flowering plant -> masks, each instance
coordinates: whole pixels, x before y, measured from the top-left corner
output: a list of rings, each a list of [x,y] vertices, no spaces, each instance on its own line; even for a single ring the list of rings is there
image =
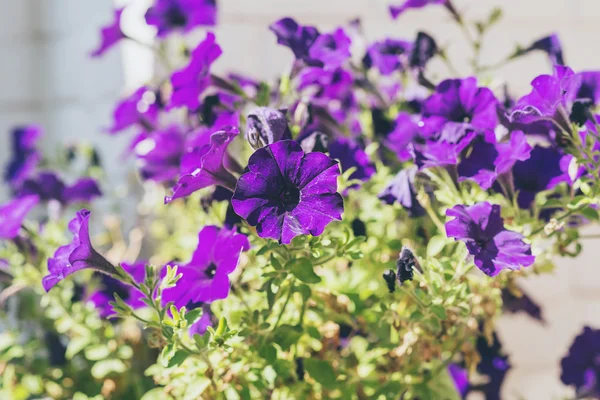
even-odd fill
[[[386,37],[363,48],[359,20],[325,33],[288,17],[271,24],[274,41],[293,52],[294,61],[289,71],[270,84],[237,74],[217,75],[212,69],[222,52],[217,36],[209,31],[196,46],[177,45],[184,61],[119,101],[108,135],[133,135],[126,155],[135,159],[138,180],[130,185],[129,196],[136,199],[135,211],[113,203],[113,212],[97,199],[118,197],[104,175],[97,150],[81,145],[69,148],[55,160],[47,159],[38,143],[42,128],[32,125],[13,130],[13,153],[4,176],[13,198],[0,206],[0,371],[0,397],[17,399],[43,395],[55,398],[230,399],[272,398],[309,399],[458,399],[479,391],[487,400],[500,398],[502,384],[511,364],[494,326],[501,312],[523,312],[542,322],[542,311],[518,284],[529,275],[552,272],[555,257],[575,257],[581,252],[581,227],[599,222],[600,120],[595,112],[600,96],[600,72],[575,72],[565,65],[561,47],[555,34],[517,48],[504,63],[538,50],[547,53],[552,70],[533,79],[531,92],[515,100],[489,76],[496,66],[481,65],[479,58],[484,36],[502,16],[497,8],[484,21],[471,21],[450,1],[407,0],[389,7],[393,19],[427,6],[443,6],[473,48],[470,77],[434,80],[430,65],[436,61],[458,76],[446,52],[429,33],[419,32],[414,40]],[[157,51],[177,42],[179,35],[217,24],[215,0],[155,0],[145,16],[148,24],[157,28]],[[600,397],[600,331],[587,326],[563,359],[561,379],[577,397]],[[122,41],[133,40],[120,29],[121,8],[91,55],[98,57]]]

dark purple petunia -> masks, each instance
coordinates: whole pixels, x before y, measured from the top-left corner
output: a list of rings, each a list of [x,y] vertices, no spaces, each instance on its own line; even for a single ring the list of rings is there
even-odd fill
[[[484,395],[486,400],[501,400],[501,389],[508,371],[511,367],[508,357],[504,353],[502,349],[502,345],[498,338],[497,334],[494,332],[491,345],[484,336],[480,336],[477,340],[476,346],[480,357],[480,361],[477,367],[477,373],[486,377],[487,383],[478,385],[471,384],[469,388],[469,392],[480,392]]]
[[[120,8],[115,10],[114,11],[114,19],[111,24],[106,26],[101,29],[101,42],[98,48],[90,54],[94,57],[99,57],[112,47],[118,42],[122,39],[126,37],[122,31],[120,27],[121,17],[124,8]]]
[[[417,194],[414,185],[415,176],[418,171],[417,167],[413,166],[402,170],[397,174],[383,191],[377,197],[387,204],[392,204],[397,202],[408,212],[409,216],[414,217],[423,216],[425,211],[417,199]]]
[[[252,226],[256,226],[258,235],[264,238],[272,238],[287,245],[294,237],[303,234],[320,235],[326,226],[334,219],[340,220],[343,209],[343,199],[337,191],[337,178],[340,174],[338,163],[322,153],[316,152],[305,154],[300,146],[294,141],[284,140],[257,150],[249,159],[248,167],[249,171],[240,177],[232,199],[232,204],[236,213],[245,219]]]
[[[396,6],[390,6],[389,9],[391,16],[395,19],[399,17],[403,13],[407,10],[410,9],[422,8],[429,5],[440,4],[446,4],[449,0],[405,0],[403,4]]]
[[[179,175],[181,160],[184,150],[185,138],[178,125],[173,125],[165,129],[142,135],[146,138],[137,142],[134,148],[136,159],[136,163],[143,180],[150,180],[158,182],[167,182],[174,179]]]
[[[286,110],[282,111],[267,107],[260,107],[248,113],[246,128],[246,138],[253,148],[257,149],[276,142],[280,140],[287,140],[292,138],[285,112]]]
[[[358,142],[349,138],[343,137],[339,137],[329,144],[328,148],[329,154],[331,158],[339,160],[340,165],[343,172],[351,168],[355,168],[355,171],[350,175],[349,179],[354,179],[363,181],[367,181],[376,171],[375,166],[370,160],[368,156]]]
[[[211,83],[210,68],[213,63],[222,53],[220,46],[216,42],[215,35],[209,32],[204,40],[192,51],[188,65],[182,69],[174,72],[171,77],[171,81],[173,88],[173,92],[170,101],[170,107],[180,107],[184,106],[192,110],[197,110],[200,106],[200,95],[208,88]]]
[[[152,130],[156,124],[158,119],[159,109],[156,99],[156,94],[144,86],[138,89],[128,97],[122,100],[116,107],[113,112],[113,126],[108,129],[108,133],[113,134],[126,129],[130,127],[139,125],[147,130]]]
[[[557,34],[553,34],[537,40],[528,47],[522,50],[517,51],[516,56],[524,55],[533,51],[541,51],[545,52],[548,56],[553,65],[565,65],[563,57],[563,52],[561,43]]]
[[[12,188],[18,188],[26,178],[28,178],[37,166],[41,158],[40,154],[35,147],[41,135],[41,127],[34,125],[27,125],[29,126],[18,127],[12,130],[12,150],[11,159],[6,168],[4,178],[6,182],[10,184]]]
[[[297,59],[306,60],[309,54],[309,50],[315,41],[320,36],[319,32],[315,27],[309,26],[301,26],[296,21],[291,18],[284,18],[272,24],[269,28],[277,37],[277,43],[290,48]]]
[[[39,203],[39,197],[32,195],[14,199],[0,206],[0,239],[13,239],[17,237],[24,220],[27,215],[31,210],[34,207]]]
[[[389,75],[396,71],[401,71],[405,69],[409,62],[410,53],[413,47],[413,43],[404,40],[388,39],[371,44],[367,50],[367,53],[363,59],[363,64],[368,68],[377,68],[382,75]]]
[[[35,176],[24,181],[21,187],[16,194],[21,197],[24,196],[35,195],[42,201],[56,200],[65,206],[76,202],[88,202],[97,197],[101,196],[102,193],[96,181],[91,178],[82,178],[78,180],[72,185],[68,186],[54,173],[50,171],[40,172]]]
[[[575,74],[571,77],[565,80],[564,84],[566,105],[570,120],[578,125],[582,126],[587,122],[591,124],[590,129],[595,130],[593,113],[592,112],[593,108],[598,105],[600,98],[600,71],[583,71]]]
[[[518,194],[517,201],[520,208],[527,209],[531,207],[537,193],[552,188],[561,182],[569,182],[569,177],[567,172],[568,166],[568,162],[571,156],[565,155],[556,148],[552,147],[547,147],[535,146],[530,154],[530,158],[523,161],[517,161],[512,169],[514,186]]]
[[[440,136],[435,140],[414,141],[411,146],[411,149],[415,163],[420,169],[425,168],[431,168],[441,166],[450,166],[457,165],[462,153],[471,143],[477,137],[477,133],[460,125],[456,124],[445,128]]]
[[[409,61],[412,68],[423,69],[429,61],[431,59],[435,56],[438,51],[438,47],[436,42],[431,36],[424,32],[418,32],[412,50]]]
[[[236,128],[228,127],[224,130],[213,133],[210,137],[210,142],[199,150],[195,155],[197,155],[193,171],[180,177],[173,190],[173,195],[165,198],[165,203],[169,203],[174,200],[179,198],[186,197],[199,190],[210,186],[219,185],[232,190],[235,186],[236,179],[225,167],[224,163],[227,157],[227,147],[235,138],[240,133]]]
[[[461,398],[465,398],[469,388],[468,371],[464,368],[459,365],[451,362],[448,366],[448,372]]]
[[[511,314],[522,312],[528,315],[532,318],[539,321],[544,324],[546,322],[542,314],[541,306],[536,303],[529,295],[519,288],[520,296],[515,295],[509,289],[503,289],[502,291],[503,311],[507,313],[513,313]]]
[[[88,298],[95,306],[99,312],[100,316],[105,318],[115,313],[110,302],[115,301],[115,293],[128,305],[133,309],[143,308],[146,304],[141,300],[144,296],[142,292],[135,288],[105,274],[98,274],[101,281],[101,287]],[[145,276],[145,263],[133,263],[135,264],[122,263],[121,266],[133,279],[137,284],[142,284]]]
[[[397,117],[392,130],[384,141],[384,145],[394,152],[400,161],[406,161],[411,158],[411,154],[409,145],[420,136],[420,128],[416,119],[417,117],[405,112],[401,112]]]
[[[577,398],[600,398],[600,330],[595,329],[585,326],[581,334],[576,337],[571,345],[568,354],[561,361],[561,380],[564,384],[575,387],[577,393]]]
[[[206,226],[200,232],[198,245],[192,256],[191,260],[186,264],[179,266],[178,270],[183,276],[174,288],[166,289],[163,293],[163,302],[173,301],[178,308],[199,303],[210,303],[227,297],[230,290],[230,283],[229,276],[237,267],[241,252],[249,250],[250,245],[246,236],[227,229],[214,226]]]
[[[497,112],[498,101],[491,90],[485,87],[478,87],[476,77],[461,79],[451,79],[443,81],[436,87],[435,92],[424,102],[422,112],[427,130],[434,132],[439,132],[448,125],[458,125],[477,130],[494,130],[498,123]]]
[[[174,31],[178,31],[187,32],[198,26],[215,26],[217,15],[216,0],[155,0],[154,4],[149,8],[145,16],[146,24],[154,26],[158,29],[157,33],[158,37],[163,37]]]
[[[309,49],[309,54],[310,62],[316,61],[315,62],[327,69],[334,69],[339,67],[349,58],[351,54],[350,52],[351,40],[342,28],[339,28],[331,34],[323,34],[317,37],[317,38]]]
[[[446,215],[455,219],[446,222],[446,236],[465,242],[469,253],[474,256],[475,265],[489,276],[495,276],[503,269],[519,270],[521,266],[531,266],[536,258],[531,255],[530,245],[523,242],[523,236],[516,232],[505,229],[502,217],[500,215],[500,206],[491,204],[487,202],[481,202],[470,206],[458,205],[446,211]]]
[[[67,245],[59,247],[54,254],[54,256],[48,259],[48,268],[49,274],[44,277],[42,281],[43,287],[47,292],[51,289],[59,282],[73,273],[85,269],[92,269],[109,275],[118,276],[116,268],[93,248],[89,234],[89,221],[91,212],[85,209],[81,209],[69,223],[69,229],[73,235],[72,241]]]

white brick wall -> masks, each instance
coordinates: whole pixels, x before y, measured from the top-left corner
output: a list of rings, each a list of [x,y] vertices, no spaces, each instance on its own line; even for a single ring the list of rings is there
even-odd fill
[[[64,142],[83,138],[99,145],[113,181],[124,183],[126,178],[119,172],[122,165],[114,148],[124,148],[126,138],[115,139],[100,133],[100,129],[110,124],[110,111],[123,86],[122,53],[113,50],[100,60],[90,60],[87,55],[99,41],[99,27],[112,19],[111,1],[59,0],[0,0],[0,134],[0,164],[4,165],[7,157],[8,129],[16,123],[38,122],[46,129],[45,147],[52,149]],[[369,40],[391,35],[401,38],[412,38],[417,30],[423,29],[435,36],[441,45],[448,45],[457,67],[464,68],[467,64],[461,33],[449,21],[442,9],[434,7],[422,12],[409,12],[394,22],[387,15],[388,0],[220,0],[220,25],[215,31],[225,53],[217,63],[218,71],[239,71],[265,79],[273,78],[291,62],[291,52],[275,43],[274,35],[266,28],[270,23],[284,16],[293,16],[303,23],[315,24],[325,31],[356,17],[360,17]],[[509,374],[504,398],[550,399],[566,392],[559,381],[559,361],[573,337],[585,322],[600,327],[600,270],[597,265],[596,241],[590,242],[578,260],[560,260],[556,274],[531,278],[523,284],[543,306],[549,326],[543,327],[523,316],[507,317],[500,322],[500,334],[512,355],[514,370]],[[515,42],[526,44],[543,35],[555,31],[559,33],[565,47],[566,60],[575,70],[600,68],[600,56],[595,47],[600,29],[600,0],[455,0],[458,8],[483,17],[493,6],[502,6],[506,17],[489,35],[482,55],[484,63],[493,63],[512,50]],[[539,73],[550,70],[545,57],[537,54],[503,68],[499,73],[512,84],[516,95],[528,91],[530,80]],[[147,61],[147,54],[127,52],[127,82],[137,79],[143,83],[144,75],[135,68]],[[443,76],[447,73],[440,66],[438,73]]]

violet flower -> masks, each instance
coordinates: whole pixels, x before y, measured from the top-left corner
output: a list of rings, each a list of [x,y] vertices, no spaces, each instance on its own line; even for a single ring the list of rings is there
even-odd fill
[[[587,326],[583,330],[574,340],[569,349],[568,353],[561,361],[561,380],[564,384],[572,386],[577,390],[577,398],[600,398],[600,330],[594,329]]]
[[[41,127],[34,125],[19,127],[12,129],[12,150],[11,159],[6,168],[4,176],[5,181],[14,189],[19,187],[25,179],[29,177],[41,159],[40,153],[36,150],[35,146],[41,135]]]
[[[397,19],[401,14],[410,9],[415,9],[422,8],[429,5],[439,4],[442,5],[446,4],[449,0],[405,0],[403,4],[396,6],[390,6],[389,9],[391,15],[393,19]]]
[[[417,166],[413,166],[401,170],[390,182],[383,191],[378,194],[378,198],[387,204],[399,203],[407,212],[410,217],[417,217],[425,215],[425,211],[417,199],[417,194],[414,185],[415,178],[418,171]]]
[[[376,67],[382,75],[390,75],[396,71],[402,71],[407,67],[409,60],[410,53],[413,47],[413,43],[404,40],[388,39],[371,44],[367,50],[367,54],[363,57],[363,65],[367,68]]]
[[[126,37],[122,31],[120,25],[121,15],[124,9],[123,7],[118,9],[114,10],[114,19],[111,24],[106,26],[101,29],[101,42],[98,48],[91,53],[92,57],[99,57],[112,47],[118,42],[122,39]]]
[[[39,198],[34,195],[14,199],[0,206],[0,239],[8,240],[16,238],[18,235],[21,227],[25,218],[32,208],[38,204]]]
[[[527,54],[533,51],[541,51],[545,52],[548,56],[553,65],[565,65],[563,57],[563,52],[561,43],[557,34],[551,34],[551,35],[541,38],[532,43],[530,46],[524,49],[517,51],[513,57],[516,57]]]
[[[309,50],[309,54],[310,62],[315,61],[326,69],[334,69],[340,67],[350,56],[351,39],[346,34],[342,28],[339,28],[331,34],[323,34],[317,37]]]
[[[115,293],[128,305],[134,310],[144,307],[145,303],[141,299],[145,297],[143,293],[134,287],[114,278],[104,274],[99,274],[101,281],[101,287],[88,298],[96,307],[101,317],[105,318],[115,313],[110,303],[115,300]],[[131,264],[125,263],[121,263],[121,267],[130,275],[137,284],[142,284],[145,276],[145,263],[137,263]]]
[[[33,195],[37,196],[40,201],[46,201],[55,200],[64,205],[71,204],[77,202],[88,202],[97,197],[101,196],[102,193],[97,183],[94,179],[88,177],[79,179],[73,185],[67,186],[54,172],[48,171],[39,173],[35,176],[24,181],[17,193],[18,197]]]
[[[348,178],[352,180],[356,180],[367,181],[376,171],[375,166],[370,160],[366,153],[357,141],[344,137],[338,137],[332,142],[328,146],[329,155],[332,159],[338,159],[343,173],[344,172],[351,168],[355,168],[355,170]]]
[[[426,65],[438,52],[438,47],[436,42],[431,36],[424,32],[418,32],[412,50],[410,57],[410,67],[418,69],[424,69]]]
[[[150,180],[158,182],[167,182],[176,178],[179,174],[181,159],[184,152],[184,143],[185,139],[183,134],[177,125],[173,125],[165,129],[142,135],[146,138],[137,142],[134,148],[136,158],[136,162],[143,180]]]
[[[145,18],[147,24],[158,28],[157,37],[164,37],[174,31],[178,31],[187,32],[198,26],[214,26],[216,23],[216,17],[217,11],[216,4],[216,0],[155,0],[154,4],[150,7],[146,13]]]
[[[63,279],[77,271],[85,269],[92,269],[109,275],[118,276],[116,268],[93,248],[89,234],[89,221],[91,212],[85,209],[81,209],[69,223],[69,229],[73,235],[71,243],[58,248],[52,257],[48,259],[48,268],[49,274],[44,277],[42,281],[43,287],[47,292]]]
[[[546,322],[542,314],[542,309],[540,305],[536,303],[534,299],[532,298],[519,287],[520,296],[513,294],[510,290],[505,288],[506,289],[502,289],[502,300],[503,304],[502,308],[504,312],[513,314],[522,312],[537,320],[543,324]]]
[[[252,226],[256,226],[258,235],[264,238],[272,238],[288,245],[294,237],[303,234],[320,235],[326,226],[334,219],[340,220],[343,209],[343,199],[337,191],[337,178],[340,174],[338,163],[322,153],[316,152],[305,154],[295,141],[280,141],[258,150],[250,157],[248,165],[249,171],[240,177],[232,199],[232,204],[236,213],[245,219]]]
[[[266,107],[259,107],[249,113],[247,117],[246,134],[246,138],[253,148],[257,149],[276,142],[280,140],[287,140],[292,138],[285,112],[286,110],[282,111]]]
[[[120,101],[113,112],[113,126],[106,132],[113,134],[133,126],[139,125],[147,130],[152,130],[158,121],[159,107],[156,100],[156,94],[146,87],[142,86],[129,96]]]
[[[461,398],[465,398],[469,388],[468,373],[466,369],[455,363],[450,363],[448,366],[448,372]]]
[[[309,26],[301,26],[296,21],[291,18],[284,18],[272,24],[269,28],[277,37],[277,43],[290,48],[298,60],[306,60],[309,54],[309,50],[315,41],[319,36],[319,32],[315,27]]]
[[[169,107],[179,107],[184,106],[192,110],[197,110],[200,106],[200,95],[208,88],[211,83],[210,68],[213,63],[222,53],[220,46],[216,42],[215,35],[209,32],[204,40],[192,51],[188,65],[182,69],[174,72],[171,77],[171,81],[173,88],[173,92],[170,101]]]
[[[470,206],[458,205],[446,211],[446,215],[455,219],[446,222],[446,233],[448,237],[452,237],[465,243],[470,254],[474,256],[475,265],[488,276],[495,276],[503,269],[519,270],[521,266],[525,267],[533,264],[536,258],[531,255],[530,245],[523,242],[523,236],[516,232],[505,229],[502,217],[500,215],[500,206],[491,204],[487,202],[481,202]]]
[[[471,143],[477,136],[476,132],[457,124],[445,127],[441,135],[435,140],[425,140],[417,142],[415,140],[411,145],[411,150],[415,163],[420,169],[425,168],[430,168],[442,166],[453,166],[458,164],[461,154]]]
[[[230,283],[229,276],[237,267],[241,252],[249,250],[250,245],[246,236],[227,229],[214,226],[206,226],[199,233],[197,247],[188,263],[178,267],[178,272],[183,275],[175,287],[163,290],[163,302],[173,301],[178,309],[184,306],[189,308],[198,303],[210,303],[227,297],[230,290]]]
[[[165,205],[176,199],[189,196],[190,194],[203,188],[215,185],[219,185],[232,190],[235,186],[235,178],[225,167],[224,162],[226,155],[228,146],[240,132],[236,128],[228,127],[225,130],[219,131],[212,134],[210,138],[210,144],[205,145],[198,151],[195,168],[192,172],[181,176],[174,188],[172,196],[165,197]]]

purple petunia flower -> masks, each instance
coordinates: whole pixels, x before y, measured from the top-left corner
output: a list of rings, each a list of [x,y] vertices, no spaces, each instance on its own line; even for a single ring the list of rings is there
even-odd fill
[[[93,248],[89,234],[89,221],[91,212],[85,209],[81,209],[69,223],[69,229],[73,235],[73,240],[67,245],[59,247],[54,254],[54,256],[48,259],[48,268],[49,274],[44,277],[42,281],[43,287],[47,292],[51,289],[59,282],[73,273],[85,269],[92,269],[110,275],[118,276],[116,268]]]
[[[436,87],[435,92],[424,102],[422,111],[426,128],[432,132],[438,132],[447,126],[456,125],[478,130],[494,130],[498,122],[497,113],[498,101],[491,90],[485,87],[478,87],[476,78],[471,77],[464,79],[451,79],[443,81]]]
[[[517,52],[514,56],[520,56],[537,50],[547,53],[549,58],[553,65],[565,65],[563,57],[563,52],[561,43],[557,34],[552,34],[536,41],[526,48]]]
[[[113,134],[135,125],[139,125],[147,130],[152,130],[156,124],[158,119],[159,109],[156,99],[156,94],[144,86],[138,89],[128,97],[122,100],[113,111],[113,116],[114,122],[112,127],[108,129],[108,133]]]
[[[489,276],[495,276],[503,269],[519,270],[521,266],[531,266],[536,258],[531,255],[530,245],[523,242],[523,236],[516,232],[505,229],[502,217],[500,215],[500,206],[491,204],[487,202],[481,202],[470,206],[458,205],[446,211],[446,215],[455,219],[446,222],[446,233],[448,237],[452,237],[465,243],[470,254],[474,256],[475,265]]]
[[[257,232],[260,237],[277,239],[280,243],[289,244],[294,237],[303,234],[320,235],[326,226],[334,219],[340,220],[343,209],[343,199],[337,191],[337,178],[340,174],[337,162],[322,153],[316,152],[305,154],[300,146],[294,141],[280,141],[258,150],[250,157],[248,165],[249,171],[240,177],[232,199],[232,204],[236,213],[247,220],[250,225],[257,227]]]
[[[323,34],[317,37],[317,38],[309,49],[310,62],[315,61],[320,65],[327,69],[334,69],[339,67],[349,58],[351,54],[350,52],[351,40],[342,28],[339,28],[331,34]]]
[[[301,26],[296,21],[291,18],[284,18],[272,24],[269,28],[277,37],[277,42],[280,44],[290,48],[293,52],[296,58],[302,60],[306,60],[309,54],[309,50],[315,41],[320,36],[319,32],[315,27],[309,26]]]
[[[182,175],[179,179],[173,190],[173,195],[169,197],[165,197],[165,205],[176,199],[188,196],[194,192],[206,187],[217,185],[233,190],[236,181],[234,176],[225,168],[224,162],[227,157],[227,147],[235,138],[239,133],[239,129],[228,127],[223,130],[213,133],[210,137],[210,143],[202,147],[197,153],[197,157],[194,170],[190,173]]]
[[[375,166],[370,160],[368,156],[357,141],[343,137],[339,137],[329,144],[328,148],[329,154],[331,158],[339,160],[340,165],[343,172],[351,168],[355,168],[355,171],[350,175],[349,179],[354,179],[363,181],[367,181],[376,171]]]
[[[397,201],[408,213],[410,217],[424,216],[425,211],[417,199],[417,194],[414,185],[415,177],[418,171],[418,167],[414,166],[402,170],[394,177],[382,192],[377,195],[379,199],[388,204],[392,204]]]
[[[425,168],[431,168],[441,166],[450,166],[457,165],[459,161],[461,153],[466,149],[477,136],[477,133],[460,125],[452,125],[446,127],[440,136],[435,140],[414,141],[411,145],[411,149],[415,163],[420,169]]]
[[[192,51],[190,60],[187,66],[173,73],[171,77],[171,82],[173,87],[173,91],[170,102],[170,107],[179,107],[184,106],[192,110],[197,110],[200,106],[200,95],[208,88],[211,83],[210,68],[212,64],[222,53],[220,46],[216,42],[215,35],[209,32],[204,40]]]
[[[37,173],[39,174],[24,181],[17,193],[18,197],[33,195],[37,196],[42,201],[46,201],[55,200],[64,205],[82,201],[87,203],[96,197],[103,195],[96,181],[91,178],[82,178],[78,180],[72,185],[68,186],[54,173],[50,171]]]
[[[177,125],[172,125],[166,129],[142,134],[144,138],[135,145],[134,150],[136,157],[136,162],[143,180],[150,180],[158,182],[166,182],[175,179],[179,174],[181,159],[184,152],[184,136]]]
[[[112,24],[106,26],[101,29],[101,42],[98,48],[91,53],[92,57],[98,57],[102,55],[119,41],[127,36],[125,36],[120,27],[121,15],[124,9],[123,7],[118,9],[114,10],[114,19]]]
[[[12,157],[6,168],[4,178],[6,182],[10,184],[13,189],[19,187],[25,179],[29,177],[41,159],[40,153],[36,150],[35,146],[41,135],[41,127],[34,125],[27,125],[29,126],[19,127],[12,130]]]
[[[532,298],[519,287],[520,296],[513,294],[510,290],[505,288],[506,289],[502,289],[502,306],[503,312],[514,314],[516,313],[523,312],[544,325],[546,322],[542,314],[542,310],[541,306],[537,304],[533,298]]]
[[[163,37],[174,31],[180,31],[187,32],[198,26],[214,26],[216,23],[216,17],[217,11],[216,4],[216,0],[155,0],[155,3],[148,10],[145,16],[147,24],[157,27],[157,37]]]
[[[457,364],[451,362],[448,366],[448,372],[461,398],[465,398],[469,388],[468,371]]]
[[[600,330],[594,329],[587,326],[583,330],[574,340],[567,355],[561,361],[561,380],[564,384],[572,386],[576,389],[578,395],[577,398],[600,398]]]
[[[389,9],[392,18],[396,19],[403,13],[407,10],[410,9],[422,8],[429,5],[440,4],[446,4],[449,0],[406,0],[403,4],[396,6],[390,6]]]
[[[287,140],[292,138],[285,112],[286,110],[282,111],[266,107],[260,107],[248,113],[246,128],[246,138],[253,148],[257,149],[276,142],[280,140]]]
[[[183,276],[174,288],[163,290],[163,302],[173,301],[178,308],[185,306],[192,309],[196,303],[210,303],[227,297],[230,289],[229,275],[237,268],[241,252],[249,250],[250,245],[246,236],[227,229],[214,226],[206,226],[200,232],[198,245],[191,258],[187,264],[179,266],[178,270]]]
[[[409,57],[413,47],[413,43],[403,40],[390,39],[388,38],[382,41],[376,42],[369,46],[367,53],[363,59],[363,63],[366,68],[376,67],[382,75],[389,75],[396,71],[405,69],[409,62]]]
[[[32,208],[38,204],[39,200],[37,196],[32,195],[14,199],[0,206],[0,239],[13,239],[18,236],[20,229],[25,218]]]
[[[115,293],[128,305],[133,309],[143,308],[145,304],[141,299],[145,297],[142,292],[135,288],[105,274],[99,274],[101,281],[101,287],[88,298],[95,306],[98,310],[101,317],[105,318],[115,313],[110,303],[115,300]],[[139,284],[143,283],[145,275],[145,263],[137,263],[131,264],[125,263],[121,263],[121,267],[129,274],[130,274],[135,282]]]
[[[410,67],[420,69],[424,69],[429,60],[433,58],[438,52],[438,47],[436,42],[431,36],[424,32],[418,32],[414,44],[410,57]]]

